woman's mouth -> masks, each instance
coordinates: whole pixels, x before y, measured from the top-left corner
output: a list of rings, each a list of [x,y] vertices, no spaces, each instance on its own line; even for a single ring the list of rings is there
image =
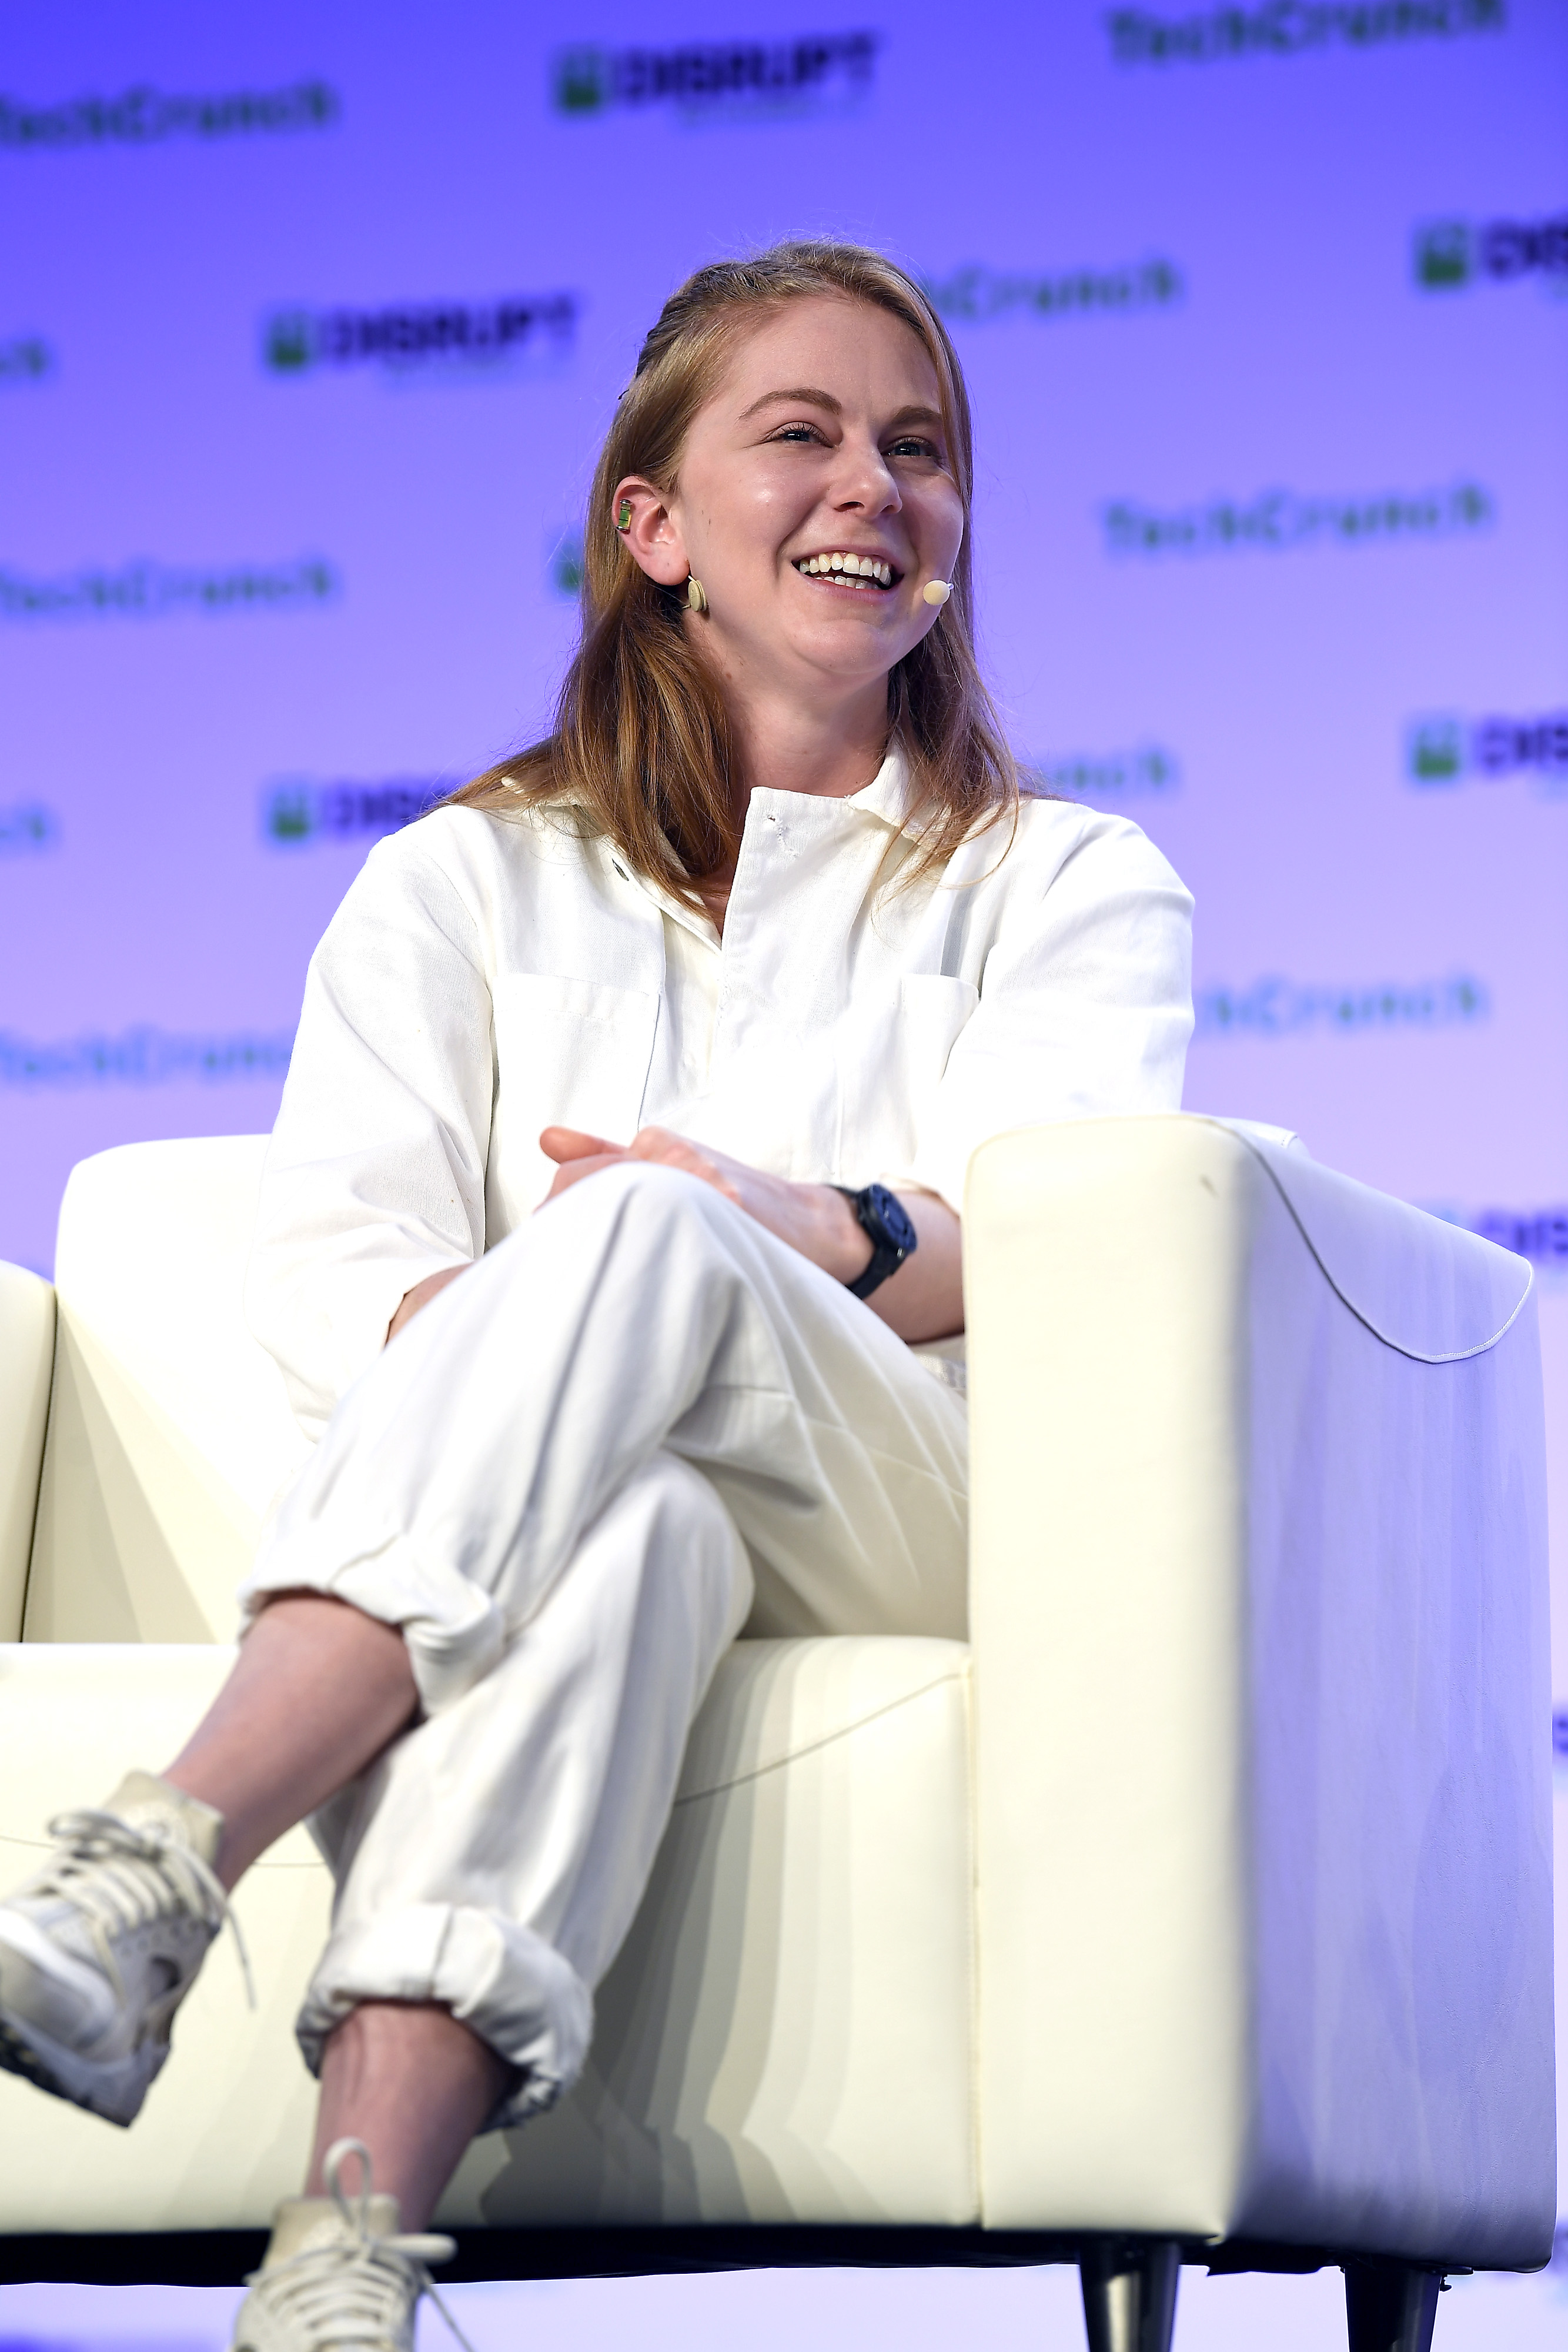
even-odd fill
[[[794,567],[802,577],[821,578],[833,586],[886,592],[895,585],[902,576],[893,565],[880,558],[851,552],[830,552],[795,560]]]

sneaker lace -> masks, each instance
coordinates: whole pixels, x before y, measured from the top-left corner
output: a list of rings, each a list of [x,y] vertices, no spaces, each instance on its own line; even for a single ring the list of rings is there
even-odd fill
[[[359,2345],[393,2352],[411,2304],[426,2293],[464,2352],[475,2352],[432,2282],[426,2263],[449,2260],[456,2249],[452,2238],[433,2234],[375,2235],[370,2229],[371,2158],[362,2142],[348,2138],[332,2144],[325,2161],[326,2182],[350,2235],[301,2251],[249,2279],[268,2314],[287,2325],[300,2352],[324,2352]],[[351,2202],[341,2184],[341,2166],[350,2154],[360,2158],[362,2185],[358,2200]]]
[[[254,1982],[246,1943],[224,1886],[205,1861],[168,1830],[153,1825],[139,1828],[102,1809],[84,1809],[56,1816],[48,1824],[49,1834],[66,1852],[27,1888],[30,1895],[54,1895],[70,1903],[88,1921],[99,1958],[117,1989],[122,1985],[109,1938],[154,1918],[169,1908],[171,1895],[218,1933],[226,1922],[233,1931],[250,2007],[256,2008]]]

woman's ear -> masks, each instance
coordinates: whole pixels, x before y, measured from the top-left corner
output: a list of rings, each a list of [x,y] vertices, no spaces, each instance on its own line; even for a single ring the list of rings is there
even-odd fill
[[[626,477],[617,485],[612,504],[615,528],[637,563],[653,580],[666,587],[678,587],[688,578],[690,567],[682,535],[663,493],[643,477]]]

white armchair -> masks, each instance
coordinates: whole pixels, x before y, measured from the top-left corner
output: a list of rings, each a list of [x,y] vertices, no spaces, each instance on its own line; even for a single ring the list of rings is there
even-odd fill
[[[1079,2262],[1095,2352],[1163,2352],[1182,2260],[1239,2269],[1345,2265],[1354,2352],[1421,2352],[1444,2271],[1544,2263],[1554,2211],[1546,1577],[1539,1360],[1528,1267],[1509,1255],[1225,1123],[1174,1117],[1086,1122],[998,1138],[971,1165],[965,1216],[974,1486],[969,1643],[909,1638],[739,1643],[724,1663],[692,1737],[674,1818],[639,1919],[602,1989],[591,2067],[574,2095],[527,2132],[476,2141],[442,2208],[466,2275],[533,2275],[810,2263]],[[0,1267],[0,1873],[21,1875],[50,1815],[168,1756],[223,1678],[236,1583],[269,1497],[303,1454],[275,1368],[245,1331],[239,1289],[263,1144],[248,1138],[124,1147],[78,1167],[63,1203],[57,1287]],[[177,2024],[174,2053],[131,2137],[0,2076],[0,2276],[235,2277],[302,2165],[312,2099],[289,2030],[330,1894],[305,1832],[283,1840],[237,1894],[261,2004],[247,2011],[233,1957],[216,1951]]]

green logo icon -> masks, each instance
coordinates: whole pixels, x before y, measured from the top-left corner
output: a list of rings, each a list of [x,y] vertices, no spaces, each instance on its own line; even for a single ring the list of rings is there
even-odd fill
[[[1416,230],[1414,258],[1416,284],[1428,290],[1448,290],[1468,286],[1473,274],[1472,241],[1468,222],[1452,219],[1425,223]]]
[[[308,841],[317,830],[316,793],[308,783],[286,779],[273,786],[264,802],[264,825],[267,835],[276,843],[293,844]]]
[[[1407,734],[1407,765],[1412,781],[1421,785],[1441,784],[1458,781],[1469,765],[1466,725],[1461,719],[1450,715],[1436,715],[1413,720]]]
[[[563,114],[581,116],[600,112],[610,101],[608,61],[603,51],[593,46],[577,46],[558,53],[554,62],[554,100],[557,110]]]
[[[570,530],[552,548],[549,560],[550,584],[555,593],[563,598],[575,598],[580,594],[585,578],[584,549],[580,533]]]
[[[264,330],[264,362],[273,371],[285,373],[299,373],[311,367],[318,358],[316,321],[312,314],[300,309],[274,312],[266,322]]]

